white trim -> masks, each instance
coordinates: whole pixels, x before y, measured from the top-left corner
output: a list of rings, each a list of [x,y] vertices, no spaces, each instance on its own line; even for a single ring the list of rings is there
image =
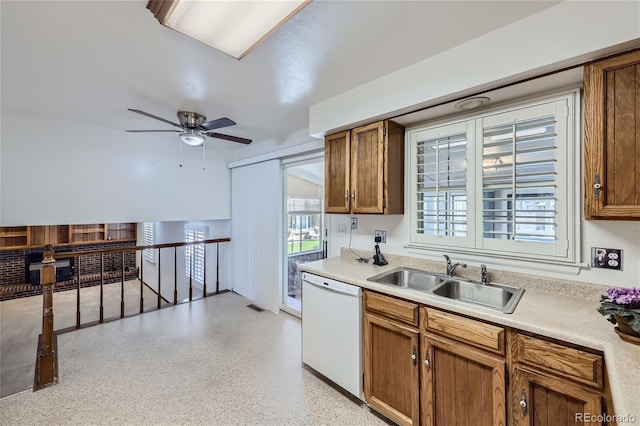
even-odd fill
[[[304,143],[274,151],[239,160],[233,161],[226,164],[229,169],[267,161],[275,159],[280,159],[306,153],[313,151],[324,149],[324,140],[321,139],[316,140]]]

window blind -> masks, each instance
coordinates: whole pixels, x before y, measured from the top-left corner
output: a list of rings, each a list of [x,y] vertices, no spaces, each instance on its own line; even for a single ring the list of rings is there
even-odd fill
[[[556,122],[555,115],[518,121],[483,129],[482,166],[482,186],[483,214],[482,218],[483,238],[543,242],[555,243],[556,239],[557,194],[556,171]]]
[[[143,222],[143,245],[151,245],[155,244],[155,222]],[[155,263],[155,249],[143,249],[143,258],[151,263]]]
[[[458,134],[435,138],[417,142],[417,207],[417,233],[429,235],[467,236],[467,156],[467,133]]]
[[[204,242],[203,244],[185,245],[185,273],[187,277],[192,278],[200,282],[204,282]],[[185,242],[192,242],[205,240],[206,236],[206,233],[204,229],[185,228]]]

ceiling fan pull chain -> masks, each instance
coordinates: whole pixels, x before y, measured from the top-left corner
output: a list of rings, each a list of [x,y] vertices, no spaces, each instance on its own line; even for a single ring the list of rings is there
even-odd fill
[[[204,143],[202,144],[203,162],[203,170],[206,170],[205,154],[206,150],[206,144]]]
[[[182,144],[183,143],[179,140],[178,140],[180,155],[180,162],[179,167],[183,168],[182,162],[183,164]]]

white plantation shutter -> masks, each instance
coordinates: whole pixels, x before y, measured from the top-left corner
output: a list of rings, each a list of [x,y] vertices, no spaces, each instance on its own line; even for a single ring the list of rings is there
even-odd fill
[[[204,244],[197,244],[185,246],[185,275],[201,283],[204,283]],[[206,229],[204,228],[185,228],[185,241],[188,242],[201,241],[206,239]]]
[[[565,209],[561,206],[566,203],[566,189],[561,183],[566,181],[560,177],[566,173],[565,156],[567,141],[567,102],[562,100],[490,116],[483,119],[481,155],[482,165],[478,180],[481,185],[482,215],[480,222],[482,247],[489,249],[553,255],[566,255],[566,222],[563,215]]]
[[[577,212],[574,201],[576,192],[575,137],[575,105],[577,93],[568,94],[491,114],[479,115],[462,122],[412,129],[408,131],[410,167],[410,245],[427,248],[459,248],[469,252],[500,256],[556,260],[564,262],[575,262],[577,229],[571,222]]]
[[[143,245],[151,245],[155,244],[155,222],[143,222]],[[144,249],[143,252],[143,258],[151,263],[155,263],[155,256],[156,250],[152,249]]]
[[[475,235],[468,226],[474,215],[469,212],[470,193],[473,189],[469,177],[473,175],[473,165],[468,160],[471,132],[473,122],[469,121],[430,129],[410,136],[412,161],[416,171],[410,195],[412,207],[412,224],[415,230],[415,240],[423,242],[435,242],[439,244],[462,245],[469,245]]]

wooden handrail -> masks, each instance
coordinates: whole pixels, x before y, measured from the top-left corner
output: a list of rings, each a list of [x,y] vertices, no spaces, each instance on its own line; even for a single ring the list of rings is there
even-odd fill
[[[209,239],[190,242],[179,242],[137,246],[98,250],[86,251],[79,251],[56,253],[54,258],[59,259],[80,256],[99,254],[119,253],[123,251],[133,251],[160,248],[158,249],[173,247],[178,247],[191,245],[215,243],[230,242],[230,238]]]

